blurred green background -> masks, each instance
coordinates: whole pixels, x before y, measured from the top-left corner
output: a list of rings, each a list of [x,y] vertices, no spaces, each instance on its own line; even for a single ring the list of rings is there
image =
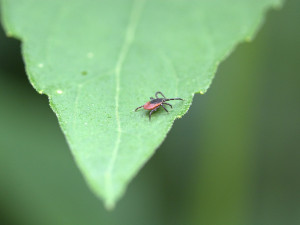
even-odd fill
[[[181,225],[300,225],[300,79],[300,0],[289,0],[280,11],[269,11],[266,22],[253,42],[240,44],[233,54],[221,64],[211,88],[205,95],[196,95],[191,110],[181,119],[176,121],[166,140],[130,185],[114,211],[109,212],[104,209],[102,202],[91,193],[74,162],[54,114],[50,109],[46,96],[37,94],[28,82],[20,53],[20,43],[16,40],[6,38],[2,29],[0,33],[0,224],[7,225],[69,225],[98,224],[113,225],[156,225],[160,224]]]

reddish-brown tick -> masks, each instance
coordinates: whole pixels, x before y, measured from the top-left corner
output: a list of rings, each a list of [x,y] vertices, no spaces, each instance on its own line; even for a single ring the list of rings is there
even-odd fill
[[[143,105],[136,108],[135,111],[139,110],[138,109],[143,107],[143,108],[147,110],[151,110],[149,114],[149,120],[151,120],[151,114],[157,110],[160,106],[163,107],[166,112],[168,112],[164,105],[169,105],[172,109],[172,105],[168,103],[166,103],[166,101],[175,100],[184,100],[180,98],[166,98],[163,94],[163,93],[159,91],[155,93],[155,99],[151,97],[150,98],[151,101],[148,102]],[[159,94],[164,98],[159,98],[158,95]]]

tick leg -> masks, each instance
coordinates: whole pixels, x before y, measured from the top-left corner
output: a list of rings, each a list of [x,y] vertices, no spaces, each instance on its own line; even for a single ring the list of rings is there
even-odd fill
[[[164,104],[169,105],[172,109],[172,105],[168,103],[165,102],[161,104]]]
[[[162,92],[159,91],[155,93],[156,98],[159,98],[158,95],[159,94],[163,96],[165,98],[166,98]]]
[[[155,98],[151,97],[150,96],[150,100],[153,100]]]
[[[170,99],[165,99],[165,101],[176,100],[184,100],[181,98],[168,98]]]
[[[165,108],[163,104],[160,105],[164,108],[165,111],[169,113],[167,109]]]
[[[158,108],[158,107],[150,111],[149,116],[149,122],[151,119],[151,114],[157,110]]]
[[[141,106],[136,108],[135,111],[137,111],[140,107],[141,109],[144,105]]]

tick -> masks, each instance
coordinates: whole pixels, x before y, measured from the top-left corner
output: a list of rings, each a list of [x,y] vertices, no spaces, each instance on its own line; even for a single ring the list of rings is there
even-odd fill
[[[138,109],[143,107],[143,108],[147,110],[151,110],[149,114],[149,120],[151,120],[151,114],[156,111],[160,106],[163,107],[166,112],[168,112],[164,105],[167,105],[171,107],[172,109],[172,105],[168,103],[167,102],[167,101],[176,100],[184,100],[180,98],[166,98],[162,92],[159,91],[155,93],[155,99],[152,97],[150,97],[150,101],[145,103],[145,104],[136,108],[135,111],[139,110]],[[159,94],[164,98],[159,98],[158,95]]]

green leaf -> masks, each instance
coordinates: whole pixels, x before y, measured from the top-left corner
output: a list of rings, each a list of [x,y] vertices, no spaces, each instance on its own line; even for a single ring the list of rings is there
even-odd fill
[[[220,1],[212,0],[200,1],[124,0],[98,1],[76,0],[69,1],[53,0],[2,0],[3,21],[7,34],[20,39],[28,75],[31,83],[39,93],[46,94],[63,130],[75,159],[87,182],[95,193],[104,200],[107,207],[111,208],[123,193],[128,183],[151,156],[164,139],[176,118],[180,118],[190,107],[194,93],[205,93],[211,83],[218,64],[228,55],[239,42],[252,39],[261,23],[266,9],[280,6],[280,0],[241,1],[237,0]],[[173,107],[168,114],[161,109],[154,113],[150,123],[148,113],[143,110],[134,113],[135,108],[145,103],[157,91],[161,91],[168,97],[181,97],[186,101],[172,101]]]

